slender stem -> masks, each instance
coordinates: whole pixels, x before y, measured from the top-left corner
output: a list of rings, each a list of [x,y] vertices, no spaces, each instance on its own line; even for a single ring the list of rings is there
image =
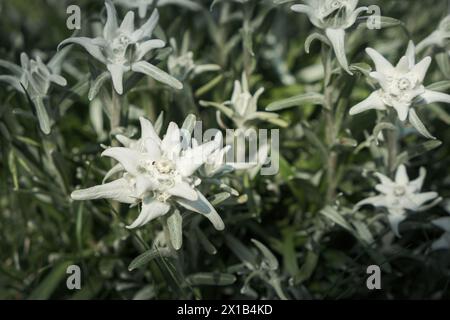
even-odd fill
[[[121,99],[120,97],[112,86],[111,93],[111,108],[110,121],[111,133],[114,133],[115,129],[120,126],[121,110]]]
[[[387,133],[387,144],[388,152],[387,165],[388,175],[392,176],[396,168],[398,151],[398,131],[396,130],[389,130]],[[392,123],[392,124],[396,125],[396,118],[395,114],[391,113],[389,116],[389,118]]]
[[[328,148],[327,171],[327,183],[326,202],[329,203],[334,201],[336,194],[336,188],[337,184],[336,179],[336,173],[338,156],[336,151],[332,149],[336,140],[337,130],[335,124],[335,119],[333,101],[332,95],[333,91],[331,84],[329,71],[331,70],[329,65],[330,61],[328,57],[330,48],[322,48],[322,61],[324,69],[324,106],[323,111],[325,123],[325,134],[326,144]]]

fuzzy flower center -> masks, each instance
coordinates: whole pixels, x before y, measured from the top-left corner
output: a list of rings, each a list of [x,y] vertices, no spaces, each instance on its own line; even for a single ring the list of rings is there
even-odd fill
[[[398,197],[401,197],[405,195],[406,194],[406,190],[405,187],[401,186],[396,186],[394,189],[394,195]]]

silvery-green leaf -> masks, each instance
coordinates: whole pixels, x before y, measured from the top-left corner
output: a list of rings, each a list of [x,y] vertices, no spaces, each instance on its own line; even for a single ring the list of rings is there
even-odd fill
[[[377,124],[374,129],[372,135],[374,137],[377,144],[379,143],[378,140],[379,134],[384,130],[390,130],[392,131],[397,130],[396,126],[393,124],[389,122],[381,122]]]
[[[41,129],[44,134],[50,134],[51,129],[51,125],[49,116],[45,105],[42,97],[36,97],[33,101],[34,104],[36,109],[36,112],[39,123]]]
[[[233,284],[236,280],[235,276],[231,274],[219,273],[197,273],[187,277],[186,280],[189,284],[195,286],[202,285],[221,286],[225,286]]]
[[[166,248],[154,248],[143,253],[134,259],[132,261],[129,265],[128,268],[129,271],[142,267],[146,265],[151,261],[156,258],[161,257],[167,257],[171,256],[170,249]]]
[[[446,52],[441,52],[436,54],[435,58],[439,68],[446,78],[450,78],[450,59],[448,53],[449,52],[444,51]]]
[[[308,36],[306,40],[305,41],[305,49],[306,53],[310,54],[310,47],[312,43],[314,40],[318,40],[325,44],[329,46],[331,46],[331,42],[329,41],[327,37],[319,33],[315,32]]]
[[[427,86],[426,89],[433,91],[436,91],[441,92],[446,91],[450,89],[450,82],[449,80],[445,80],[443,81],[437,82]]]
[[[88,96],[89,101],[92,101],[97,95],[101,88],[105,82],[106,81],[111,78],[111,74],[109,72],[105,71],[96,78],[91,86],[89,91]]]
[[[175,250],[179,250],[181,248],[182,244],[182,222],[183,220],[179,210],[174,210],[174,211],[167,219],[167,223],[168,231],[170,239],[172,245]]]
[[[189,114],[185,119],[182,126],[182,129],[187,130],[187,132],[191,135],[194,129],[196,121],[196,116],[192,114]]]
[[[230,235],[226,235],[225,239],[228,246],[233,253],[245,264],[247,268],[252,270],[256,268],[257,266],[257,259],[254,253],[243,245],[239,240]]]
[[[335,223],[347,230],[353,233],[354,230],[351,226],[338,211],[330,206],[326,207],[320,211],[320,213]]]
[[[154,129],[157,134],[160,134],[162,127],[163,123],[164,113],[162,110],[159,115],[154,124]]]
[[[217,252],[217,250],[213,244],[209,241],[204,233],[198,228],[197,227],[195,233],[196,231],[198,241],[205,251],[212,255],[215,255]]]
[[[250,239],[253,243],[260,251],[264,257],[265,258],[264,260],[270,270],[277,270],[279,266],[278,260],[277,259],[269,249],[263,244],[257,240],[255,239]]]
[[[296,106],[300,106],[304,104],[309,104],[322,105],[324,101],[324,98],[322,94],[316,93],[310,92],[312,93],[306,93],[302,94],[282,100],[277,101],[273,102],[266,107],[266,111],[276,111],[285,109],[290,108]]]
[[[200,101],[199,104],[203,107],[213,107],[217,109],[223,113],[225,115],[231,119],[234,113],[232,109],[228,107],[223,104],[207,101]]]
[[[17,65],[6,60],[0,59],[0,67],[6,68],[14,74],[14,76],[19,77],[22,75],[23,71],[21,67]]]
[[[341,29],[333,29],[329,28],[325,30],[326,34],[329,39],[331,43],[336,57],[339,63],[344,70],[351,75],[353,75],[353,74],[349,69],[348,63],[345,50],[345,30]]]
[[[231,194],[227,192],[221,192],[221,193],[214,195],[210,200],[211,204],[214,206],[218,205],[227,199],[231,196]]]
[[[436,139],[435,137],[431,135],[431,133],[427,130],[425,126],[422,122],[413,108],[411,108],[409,112],[409,121],[414,127],[417,131],[425,137],[429,139]]]
[[[168,85],[176,89],[180,90],[183,88],[183,84],[178,80],[162,70],[155,66],[147,62],[143,61],[140,61],[133,64],[132,67],[133,71],[145,74],[153,78],[158,81]]]
[[[13,76],[7,75],[0,75],[0,80],[9,84],[16,90],[22,93],[24,93],[24,90],[21,84],[19,79]]]

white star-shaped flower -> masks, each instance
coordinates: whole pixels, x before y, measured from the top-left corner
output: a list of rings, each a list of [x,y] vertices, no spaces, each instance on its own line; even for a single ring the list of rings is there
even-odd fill
[[[404,121],[408,118],[410,123],[420,131],[420,127],[423,126],[414,109],[414,105],[418,103],[423,103],[428,104],[436,102],[441,102],[450,103],[450,95],[426,89],[423,84],[424,79],[431,62],[431,57],[426,57],[416,64],[415,59],[415,45],[410,40],[405,56],[403,56],[395,67],[380,54],[375,50],[367,47],[366,52],[374,62],[376,70],[369,75],[378,82],[380,88],[371,94],[368,98],[354,106],[350,110],[350,115],[354,115],[371,109],[382,110],[386,110],[391,107],[395,109],[400,120]]]
[[[22,53],[20,57],[21,65],[19,66],[4,60],[0,60],[0,65],[10,70],[14,75],[0,75],[0,81],[6,82],[11,85],[14,89],[23,94],[27,93],[35,107],[37,116],[41,130],[46,134],[49,134],[51,130],[51,121],[44,104],[44,100],[47,96],[52,83],[62,86],[66,86],[67,82],[65,78],[58,74],[60,70],[62,58],[67,51],[58,53],[45,65],[42,60],[38,55],[35,59],[30,59],[26,53]]]
[[[181,89],[183,86],[181,82],[162,70],[144,60],[144,56],[152,50],[164,47],[165,43],[159,39],[151,39],[153,31],[157,24],[160,15],[156,9],[150,17],[139,29],[135,29],[134,24],[134,12],[129,10],[119,27],[117,19],[117,14],[114,5],[108,0],[105,3],[107,14],[107,19],[103,31],[103,36],[95,38],[79,37],[68,38],[59,44],[59,48],[67,44],[75,43],[83,46],[88,53],[106,66],[111,75],[114,87],[118,94],[123,94],[123,77],[125,73],[131,71],[145,74],[176,89]]]
[[[432,224],[438,227],[444,231],[445,231],[441,236],[440,238],[433,242],[431,247],[433,251],[434,250],[446,249],[450,249],[450,217],[445,217],[437,219],[436,219],[432,221]]]
[[[110,199],[133,205],[141,204],[140,214],[137,218],[128,228],[136,228],[168,213],[172,206],[181,206],[189,210],[202,214],[210,220],[216,229],[220,230],[224,229],[223,221],[210,203],[196,187],[202,182],[195,175],[196,171],[203,165],[211,154],[220,147],[221,140],[219,136],[212,141],[200,145],[174,123],[170,123],[166,134],[162,140],[157,135],[151,122],[141,117],[141,138],[137,140],[131,140],[119,135],[118,139],[126,146],[108,148],[101,154],[119,161],[120,165],[115,167],[115,173],[122,173],[122,177],[116,180],[86,189],[74,191],[71,196],[74,200]]]
[[[357,8],[358,0],[303,0],[307,5],[298,4],[291,7],[293,11],[307,14],[309,19],[313,25],[320,29],[325,30],[325,34],[332,44],[336,56],[340,64],[348,73],[352,74],[349,69],[348,62],[345,53],[345,30],[353,26],[356,20],[361,13],[369,9],[366,7],[361,7]]]
[[[372,205],[376,207],[382,207],[387,209],[388,213],[388,219],[395,234],[400,237],[398,229],[399,223],[406,219],[406,215],[409,210],[415,212],[425,210],[440,201],[436,192],[420,192],[426,175],[426,168],[420,168],[419,178],[410,181],[404,165],[400,165],[397,170],[394,181],[380,173],[375,173],[376,177],[380,180],[380,184],[375,185],[375,189],[381,194],[367,198],[359,202],[355,205],[355,209],[359,209],[362,205]],[[433,199],[434,201],[430,203]]]

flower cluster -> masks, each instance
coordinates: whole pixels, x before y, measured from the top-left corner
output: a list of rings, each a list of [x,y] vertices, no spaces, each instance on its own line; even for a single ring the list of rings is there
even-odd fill
[[[380,173],[375,173],[375,176],[380,180],[380,184],[376,184],[375,189],[381,194],[367,198],[357,203],[354,207],[357,209],[364,205],[370,204],[376,207],[382,207],[387,209],[388,213],[388,218],[391,225],[392,229],[397,236],[400,236],[398,227],[401,222],[406,219],[406,215],[408,211],[416,212],[431,207],[441,200],[436,192],[421,192],[426,174],[426,170],[423,168],[420,169],[419,177],[411,181],[408,176],[404,165],[400,165],[396,173],[394,182],[388,177]]]
[[[307,5],[297,4],[292,6],[291,9],[296,12],[308,14],[307,15],[310,21],[317,28],[325,30],[325,33],[331,44],[334,50],[336,57],[341,65],[348,73],[352,74],[349,68],[347,59],[345,53],[345,30],[354,25],[359,15],[363,12],[368,11],[367,7],[358,7],[358,0],[303,0]]]
[[[224,225],[222,220],[214,208],[197,187],[201,184],[201,180],[195,176],[196,171],[211,157],[217,157],[216,151],[220,150],[222,140],[218,134],[215,140],[200,145],[185,131],[180,129],[175,123],[171,122],[163,139],[159,138],[150,121],[141,117],[141,137],[137,141],[121,136],[116,137],[125,146],[121,147],[112,147],[105,150],[101,155],[113,158],[119,162],[120,166],[119,170],[114,170],[121,172],[121,177],[113,181],[86,189],[74,191],[71,196],[74,200],[110,199],[133,205],[140,204],[141,208],[139,216],[128,228],[134,228],[142,226],[151,221],[168,213],[170,209],[178,205],[195,212],[202,214],[209,219],[216,229],[222,230]]]
[[[18,91],[23,94],[27,94],[35,107],[37,116],[41,130],[46,134],[49,134],[51,130],[51,122],[44,101],[48,94],[52,83],[62,86],[66,86],[67,82],[65,78],[58,74],[61,66],[61,60],[65,53],[64,52],[51,59],[47,65],[43,63],[42,59],[38,56],[34,59],[30,59],[26,53],[22,53],[20,57],[21,65],[19,66],[4,60],[0,60],[0,65],[10,70],[14,75],[0,75],[0,80],[9,84]]]
[[[135,30],[134,23],[134,11],[128,12],[119,27],[117,15],[114,5],[108,0],[105,3],[107,14],[107,19],[103,31],[103,36],[95,38],[79,37],[75,37],[69,38],[60,43],[59,48],[69,44],[77,44],[82,46],[91,55],[106,66],[111,75],[114,87],[118,94],[123,94],[123,80],[124,74],[130,71],[144,74],[149,76],[176,89],[181,89],[183,86],[181,82],[162,70],[143,59],[152,50],[165,47],[165,43],[159,39],[151,39],[152,34],[157,24],[159,17],[159,13],[155,10],[147,21],[139,28]]]
[[[421,132],[423,125],[415,111],[415,105],[421,103],[430,104],[436,102],[441,102],[450,103],[450,95],[434,91],[427,89],[423,86],[423,82],[432,59],[428,57],[423,58],[419,63],[415,64],[415,46],[411,41],[405,54],[395,67],[380,54],[375,50],[367,47],[366,52],[374,62],[376,71],[370,73],[371,77],[376,80],[380,88],[374,92],[365,100],[354,106],[350,110],[350,115],[354,115],[370,109],[383,110],[390,108],[394,108],[397,113],[400,120],[404,121],[408,118],[410,122]],[[431,137],[426,132],[424,136]]]

